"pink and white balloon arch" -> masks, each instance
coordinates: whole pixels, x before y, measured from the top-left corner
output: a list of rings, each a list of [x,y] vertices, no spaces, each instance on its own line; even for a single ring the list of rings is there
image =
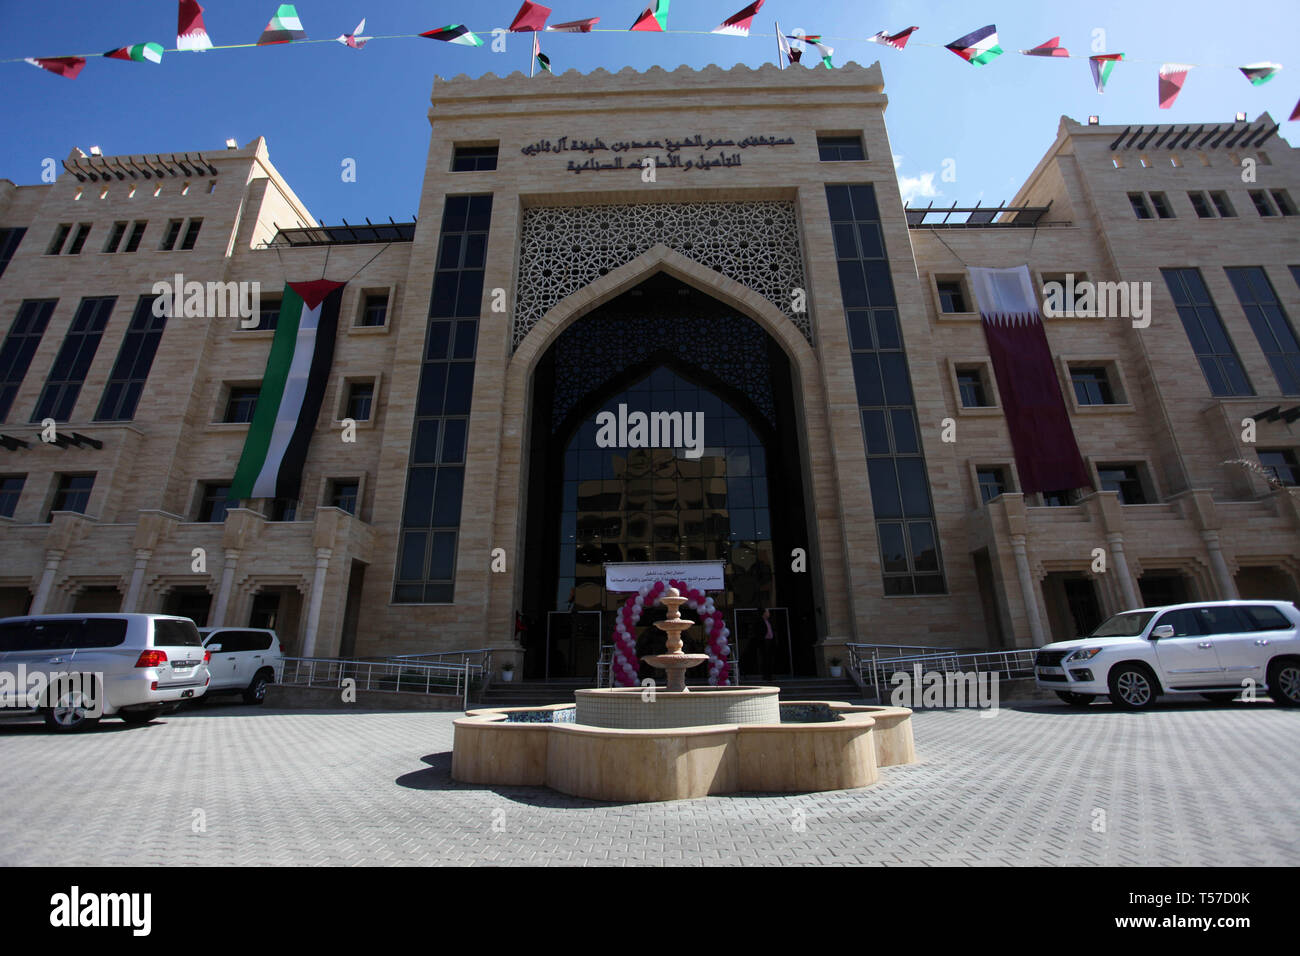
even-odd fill
[[[653,605],[669,586],[677,588],[680,594],[688,598],[686,607],[698,612],[707,639],[708,669],[708,680],[711,685],[726,685],[729,679],[729,630],[724,624],[722,612],[715,607],[712,599],[701,590],[679,580],[668,580],[645,586],[628,598],[618,612],[613,637],[615,651],[613,665],[614,680],[621,686],[636,686],[639,661],[635,651],[635,627],[639,621],[646,605]]]

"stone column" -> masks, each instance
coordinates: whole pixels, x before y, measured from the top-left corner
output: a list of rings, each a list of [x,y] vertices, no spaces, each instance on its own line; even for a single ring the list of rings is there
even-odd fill
[[[215,608],[211,616],[210,625],[216,627],[224,625],[236,567],[240,553],[239,549],[226,549],[224,553],[225,559]]]
[[[1222,600],[1233,600],[1238,599],[1239,595],[1233,578],[1228,568],[1220,547],[1219,532],[1212,530],[1201,530],[1201,537],[1207,549],[1210,564],[1219,592],[1218,598]]]
[[[308,619],[306,626],[301,657],[314,657],[316,635],[318,629],[326,577],[332,552],[331,548],[318,547],[315,572],[312,585]]]
[[[64,551],[60,550],[47,550],[45,567],[30,609],[29,613],[35,615],[44,613]]]
[[[1122,534],[1113,532],[1107,535],[1107,541],[1110,551],[1115,572],[1119,578],[1120,587],[1126,605],[1124,610],[1134,609],[1143,606],[1136,588],[1127,561],[1124,549]]]
[[[1010,539],[1029,624],[1034,647],[1038,647],[1048,642],[1044,632],[1038,608],[1036,592],[1027,556],[1025,535],[1015,533]]]
[[[127,613],[136,612],[140,598],[145,572],[152,555],[152,549],[136,549],[135,562],[127,592],[122,604],[122,612]]]

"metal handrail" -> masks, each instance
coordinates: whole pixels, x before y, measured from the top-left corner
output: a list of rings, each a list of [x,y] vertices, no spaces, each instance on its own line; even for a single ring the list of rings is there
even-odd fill
[[[879,647],[873,648],[870,654],[859,654],[857,649],[863,645],[849,645],[851,662],[861,676],[863,685],[869,681],[873,686],[879,699],[881,683],[888,684],[891,675],[901,669],[913,669],[918,666],[924,671],[937,671],[943,673],[996,671],[1005,678],[1034,676],[1034,660],[1038,649],[1013,649],[968,653],[956,653],[941,651],[929,654],[880,657]]]
[[[471,687],[477,682],[480,689],[487,675],[483,664],[471,662],[467,654],[462,654],[459,662],[426,663],[409,660],[386,661],[322,658],[283,658],[276,667],[276,682],[291,686],[342,687],[345,680],[353,680],[357,689],[412,693],[446,693],[461,697],[467,708]]]

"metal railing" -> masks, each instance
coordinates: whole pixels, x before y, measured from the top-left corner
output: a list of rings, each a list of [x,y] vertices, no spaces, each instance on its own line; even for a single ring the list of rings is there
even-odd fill
[[[458,695],[467,708],[472,693],[476,696],[480,693],[488,675],[483,663],[471,661],[465,653],[460,661],[426,662],[407,660],[347,660],[320,658],[283,658],[277,669],[276,682],[290,686],[323,687],[343,687],[346,680],[355,681],[354,689],[409,693]]]
[[[883,653],[901,648],[916,650],[916,645],[875,645],[849,644],[850,665],[861,686],[871,684],[880,699],[882,685],[888,686],[892,675],[900,671],[910,672],[919,667],[922,672],[961,673],[998,672],[1002,679],[1034,677],[1034,660],[1038,649],[1013,649],[979,652],[955,652],[950,649],[923,648],[928,653]]]

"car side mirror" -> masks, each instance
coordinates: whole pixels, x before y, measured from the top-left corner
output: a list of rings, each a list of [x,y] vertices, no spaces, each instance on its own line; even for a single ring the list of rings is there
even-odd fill
[[[1173,626],[1169,625],[1162,625],[1155,627],[1151,634],[1151,639],[1160,639],[1173,637],[1175,633]]]
[[[221,651],[222,647],[221,643],[213,643],[208,645],[205,649],[210,653],[216,653]]]

